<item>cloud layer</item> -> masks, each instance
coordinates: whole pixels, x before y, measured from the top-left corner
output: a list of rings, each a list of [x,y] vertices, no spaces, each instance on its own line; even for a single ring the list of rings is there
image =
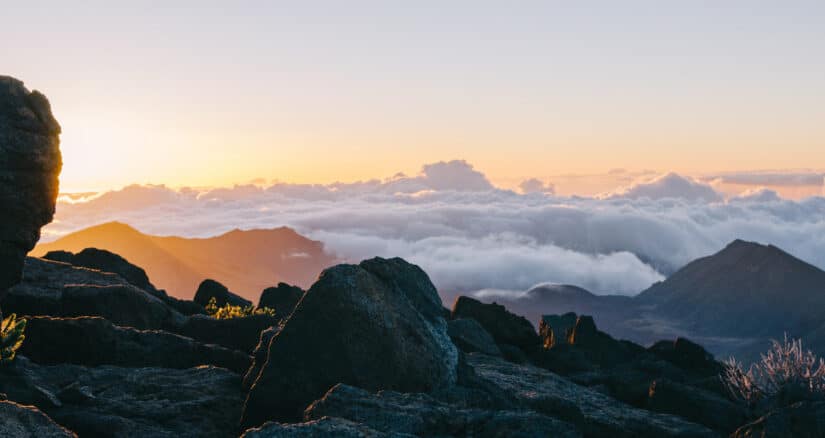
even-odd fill
[[[469,292],[485,289],[519,291],[544,282],[576,284],[598,293],[635,294],[691,260],[717,251],[736,238],[772,243],[820,267],[825,267],[825,198],[813,197],[798,201],[784,200],[771,191],[754,191],[726,200],[709,185],[671,173],[595,198],[553,196],[551,186],[538,180],[521,188],[524,193],[495,189],[484,175],[462,160],[425,165],[420,174],[348,184],[316,185],[278,184],[266,188],[250,185],[208,190],[172,189],[162,186],[133,186],[87,198],[61,198],[55,222],[43,231],[46,240],[101,222],[119,219],[153,235],[211,236],[235,228],[265,228],[287,225],[310,237],[324,242],[328,251],[353,262],[371,256],[401,256],[421,265],[444,293]]]

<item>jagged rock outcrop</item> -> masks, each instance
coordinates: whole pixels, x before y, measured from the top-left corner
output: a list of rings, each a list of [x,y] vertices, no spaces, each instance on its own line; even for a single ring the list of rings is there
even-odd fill
[[[511,411],[507,410],[489,410],[458,408],[438,401],[425,394],[406,394],[390,391],[381,391],[375,394],[346,385],[337,385],[322,398],[308,407],[305,413],[305,420],[316,420],[326,417],[344,418],[382,432],[408,434],[414,436],[463,436],[486,437],[512,436],[519,437],[581,437],[581,432],[572,424],[528,410]]]
[[[9,401],[0,401],[0,436],[6,437],[27,438],[76,438],[76,435],[55,423],[49,417],[33,406],[25,406]]]
[[[321,419],[297,424],[285,424],[274,422],[268,422],[260,427],[247,430],[241,438],[316,438],[327,437],[350,438],[414,438],[412,435],[380,432],[370,428],[345,419],[325,417]]]
[[[146,329],[173,329],[183,324],[185,318],[158,298],[141,289],[134,286],[116,274],[76,267],[63,263],[27,257],[22,282],[11,288],[3,303],[4,308],[21,315],[71,316],[101,316],[118,325]]]
[[[141,268],[129,262],[124,258],[119,255],[106,250],[94,248],[86,248],[76,254],[66,251],[53,251],[46,254],[43,258],[45,259],[67,263],[76,266],[108,272],[117,274],[133,285],[151,293],[157,290],[151,283],[145,271]]]
[[[231,292],[223,284],[211,279],[206,279],[201,282],[195,294],[193,301],[198,304],[205,307],[213,297],[218,307],[223,307],[227,304],[244,307],[251,306],[251,302]]]
[[[20,281],[25,256],[39,240],[41,227],[51,222],[55,211],[55,203],[59,188],[58,178],[62,165],[59,143],[60,126],[52,115],[50,105],[45,96],[37,91],[29,92],[19,80],[6,76],[0,76],[0,205],[3,211],[0,221],[0,301],[7,289]]]
[[[109,321],[99,317],[58,318],[42,317],[29,317],[26,332],[27,338],[19,353],[40,364],[54,365],[64,363],[89,366],[112,365],[124,367],[143,367],[188,368],[203,365],[213,365],[226,368],[240,374],[245,373],[250,366],[252,360],[248,354],[210,344],[204,344],[183,336],[156,330],[138,330],[133,328],[116,326]]]
[[[75,432],[80,436],[187,437],[227,437],[236,435],[243,398],[240,386],[240,376],[225,369],[209,366],[184,369],[154,368],[126,368],[105,365],[91,368],[75,365],[40,366],[22,356],[18,356],[14,363],[0,368],[0,391],[17,403],[36,405],[57,423]]]
[[[479,379],[513,397],[523,405],[542,414],[548,399],[551,406],[558,406],[556,400],[560,399],[574,403],[581,411],[584,416],[583,432],[585,436],[638,437],[718,437],[719,434],[701,425],[670,415],[656,413],[633,407],[596,391],[576,384],[553,373],[534,366],[516,364],[483,354],[473,353],[467,355],[467,362],[473,369]]]
[[[344,383],[372,390],[387,389],[408,392],[426,392],[453,385],[457,379],[458,351],[448,337],[440,299],[428,276],[419,268],[400,259],[375,258],[356,265],[339,265],[325,270],[303,298],[269,345],[268,359],[251,389],[246,404],[242,424],[251,428],[270,420],[299,420],[306,405],[320,397],[336,384]]]
[[[502,353],[492,337],[476,320],[468,318],[462,318],[448,321],[448,334],[457,347],[464,352],[479,352],[495,356],[502,356]]]
[[[268,288],[263,291],[260,297],[258,307],[266,307],[274,309],[278,318],[284,318],[289,316],[303,295],[305,291],[299,287],[290,285],[286,283],[280,282],[277,286]]]
[[[578,318],[574,312],[569,312],[562,315],[543,315],[540,321],[539,330],[539,334],[542,339],[545,348],[550,348],[560,344],[569,343],[569,337],[571,332],[575,325]]]
[[[513,314],[506,310],[504,306],[495,303],[487,304],[466,296],[459,296],[454,303],[451,315],[453,319],[466,318],[474,319],[479,322],[498,344],[507,344],[515,346],[525,351],[532,351],[540,345],[540,340],[533,326],[523,317]]]
[[[68,251],[58,250],[49,252],[44,255],[44,259],[66,263],[76,266],[108,272],[117,274],[131,284],[153,295],[184,315],[205,314],[205,309],[200,305],[192,301],[179,299],[168,295],[165,290],[157,289],[150,281],[144,269],[131,263],[119,255],[109,251],[95,248],[86,248],[75,254]]]
[[[279,322],[278,318],[268,315],[260,314],[240,318],[220,319],[204,315],[193,315],[185,319],[182,325],[175,330],[175,332],[204,343],[216,344],[231,349],[251,353],[256,347],[260,337],[260,333],[270,327],[277,325]]]

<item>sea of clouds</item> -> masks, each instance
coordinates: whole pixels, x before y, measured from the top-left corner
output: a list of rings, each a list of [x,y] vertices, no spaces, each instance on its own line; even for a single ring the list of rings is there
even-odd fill
[[[64,196],[59,199],[55,222],[44,229],[44,241],[90,226],[117,219],[150,234],[207,237],[234,229],[269,228],[285,225],[325,244],[326,250],[349,262],[373,256],[400,256],[423,267],[441,291],[468,293],[481,290],[522,291],[540,283],[574,284],[600,294],[636,294],[693,259],[714,253],[736,238],[773,244],[819,267],[825,269],[825,197],[814,196],[799,200],[784,199],[769,189],[751,189],[735,198],[718,193],[711,184],[672,173],[658,176],[593,197],[555,196],[552,183],[528,178],[517,191],[495,188],[484,175],[462,160],[427,164],[418,176],[397,175],[391,179],[326,185],[276,184],[267,187],[246,185],[215,189],[173,189],[162,186],[132,185],[119,190],[85,196]],[[748,175],[750,182],[760,175]]]

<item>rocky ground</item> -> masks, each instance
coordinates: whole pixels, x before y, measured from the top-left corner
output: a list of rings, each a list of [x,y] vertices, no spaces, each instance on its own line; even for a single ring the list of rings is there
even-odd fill
[[[148,283],[137,286],[125,278],[137,268],[112,255],[110,266],[99,256],[93,269],[42,259],[27,258],[22,282],[9,290],[2,308],[28,318],[27,337],[15,362],[0,367],[0,391],[6,400],[0,407],[6,429],[20,436],[360,436],[605,436],[638,437],[749,436],[762,430],[786,432],[822,433],[822,402],[809,402],[769,412],[755,412],[730,399],[720,381],[721,365],[701,347],[685,339],[663,341],[648,348],[615,339],[598,330],[592,318],[572,314],[545,318],[538,334],[529,322],[499,306],[461,297],[450,310],[442,308],[437,292],[424,272],[400,259],[377,259],[331,268],[295,303],[295,290],[284,285],[267,291],[267,300],[283,304],[278,317],[263,315],[219,321],[199,311],[185,316]],[[229,290],[210,284],[200,292],[199,302],[210,293],[230,304],[235,298]],[[187,302],[187,309],[203,309],[197,302]]]

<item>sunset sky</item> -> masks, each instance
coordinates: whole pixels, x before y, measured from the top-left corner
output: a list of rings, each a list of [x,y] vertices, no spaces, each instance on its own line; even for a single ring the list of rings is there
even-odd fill
[[[454,159],[467,160],[501,187],[513,187],[528,176],[563,185],[566,192],[598,191],[575,175],[607,175],[613,169],[671,171],[697,176],[733,171],[825,169],[825,1],[636,2],[389,2],[209,2],[108,2],[26,1],[3,5],[0,25],[2,71],[47,94],[63,128],[62,143],[65,165],[61,180],[63,191],[103,190],[135,183],[203,186],[242,183],[255,179],[323,183],[390,177],[400,171],[414,176],[425,163]]]

